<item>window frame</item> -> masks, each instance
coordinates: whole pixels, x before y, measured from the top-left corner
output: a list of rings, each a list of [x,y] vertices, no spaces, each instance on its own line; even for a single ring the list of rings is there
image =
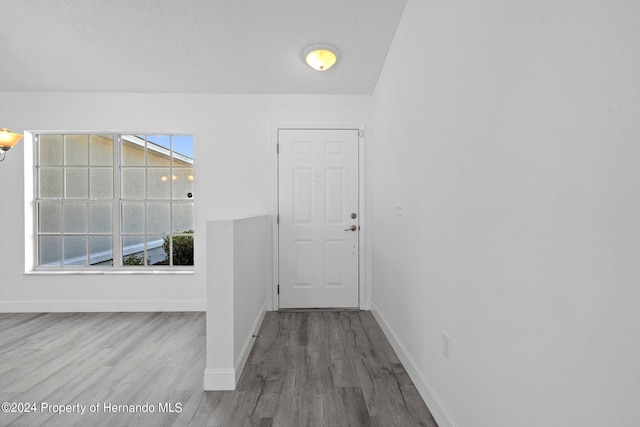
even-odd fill
[[[31,231],[31,242],[33,246],[32,273],[78,274],[91,273],[107,274],[111,273],[124,274],[193,273],[195,268],[195,258],[192,265],[173,265],[173,247],[174,237],[183,236],[187,233],[176,233],[173,229],[173,207],[180,204],[192,206],[192,218],[193,232],[186,235],[192,238],[194,246],[197,238],[195,227],[195,197],[185,198],[176,198],[171,186],[168,199],[148,198],[147,171],[157,166],[149,165],[147,154],[149,137],[158,136],[167,136],[173,145],[174,137],[189,137],[194,141],[194,133],[182,132],[125,132],[75,131],[33,131],[28,134],[32,140],[32,176],[33,182],[32,205],[33,224]],[[169,221],[170,265],[125,265],[123,252],[124,238],[132,235],[124,232],[123,208],[127,204],[142,204],[145,214],[143,219],[144,231],[135,235],[142,236],[144,243],[143,257],[147,263],[147,239],[150,235],[147,231],[147,206],[154,204],[168,205]],[[41,148],[40,141],[42,135],[63,135],[61,166],[48,166],[62,169],[62,189],[63,193],[61,198],[42,198],[40,184],[40,152]],[[88,147],[87,152],[87,165],[77,166],[87,169],[87,199],[76,199],[67,197],[66,156],[66,147],[65,138],[69,135],[87,136]],[[123,148],[125,136],[144,137],[144,165],[139,167],[144,169],[145,181],[145,196],[141,198],[125,198],[123,186]],[[69,233],[65,231],[64,217],[61,216],[59,232],[44,232],[40,230],[40,205],[47,204],[59,204],[62,212],[66,204],[77,203],[86,205],[87,226],[84,233]],[[107,199],[95,199],[91,197],[91,168],[112,168],[112,197]],[[91,136],[104,136],[111,137],[113,141],[113,166],[91,165]],[[91,232],[89,221],[89,213],[91,204],[111,204],[111,217],[112,221],[110,233]],[[91,251],[90,244],[91,236],[111,236],[112,265],[91,265]],[[81,236],[85,238],[86,256],[84,265],[65,265],[64,240],[66,236]],[[40,236],[60,236],[61,259],[59,265],[40,265]],[[167,167],[172,177],[174,169],[192,169],[190,180],[195,174],[195,161],[188,167],[175,167],[171,149],[168,149],[169,161]]]

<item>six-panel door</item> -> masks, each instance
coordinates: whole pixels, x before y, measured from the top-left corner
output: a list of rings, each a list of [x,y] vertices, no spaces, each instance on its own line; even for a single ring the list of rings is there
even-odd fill
[[[279,308],[317,308],[358,307],[359,294],[358,241],[359,227],[358,196],[358,130],[278,130],[279,155],[279,281],[280,287]]]

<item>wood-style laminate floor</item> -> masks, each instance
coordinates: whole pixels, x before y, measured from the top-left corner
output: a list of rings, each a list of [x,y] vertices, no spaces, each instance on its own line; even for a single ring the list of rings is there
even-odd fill
[[[203,374],[205,366],[205,313],[84,313],[0,314],[0,402],[14,403],[13,409],[24,411],[26,403],[32,412],[0,412],[0,426],[292,426],[437,426],[431,415],[371,314],[364,311],[267,313],[236,392],[203,392]],[[74,411],[60,414],[56,410]]]

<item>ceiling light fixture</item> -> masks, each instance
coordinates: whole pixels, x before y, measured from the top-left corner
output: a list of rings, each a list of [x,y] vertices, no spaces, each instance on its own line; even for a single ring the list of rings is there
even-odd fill
[[[4,161],[6,156],[6,152],[16,145],[24,136],[20,134],[13,133],[8,129],[4,128],[0,128],[0,162]]]
[[[305,50],[303,56],[305,61],[309,66],[318,71],[325,71],[332,67],[339,59],[339,54],[338,49],[333,46],[325,44],[317,44],[309,47]]]

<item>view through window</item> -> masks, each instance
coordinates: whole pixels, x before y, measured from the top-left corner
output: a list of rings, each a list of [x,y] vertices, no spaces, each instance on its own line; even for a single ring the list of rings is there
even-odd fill
[[[194,197],[193,193],[194,171],[193,139],[192,135],[100,134],[41,134],[35,135],[36,161],[36,227],[37,267],[42,268],[106,268],[120,267],[124,269],[157,267],[162,268],[194,266]]]

